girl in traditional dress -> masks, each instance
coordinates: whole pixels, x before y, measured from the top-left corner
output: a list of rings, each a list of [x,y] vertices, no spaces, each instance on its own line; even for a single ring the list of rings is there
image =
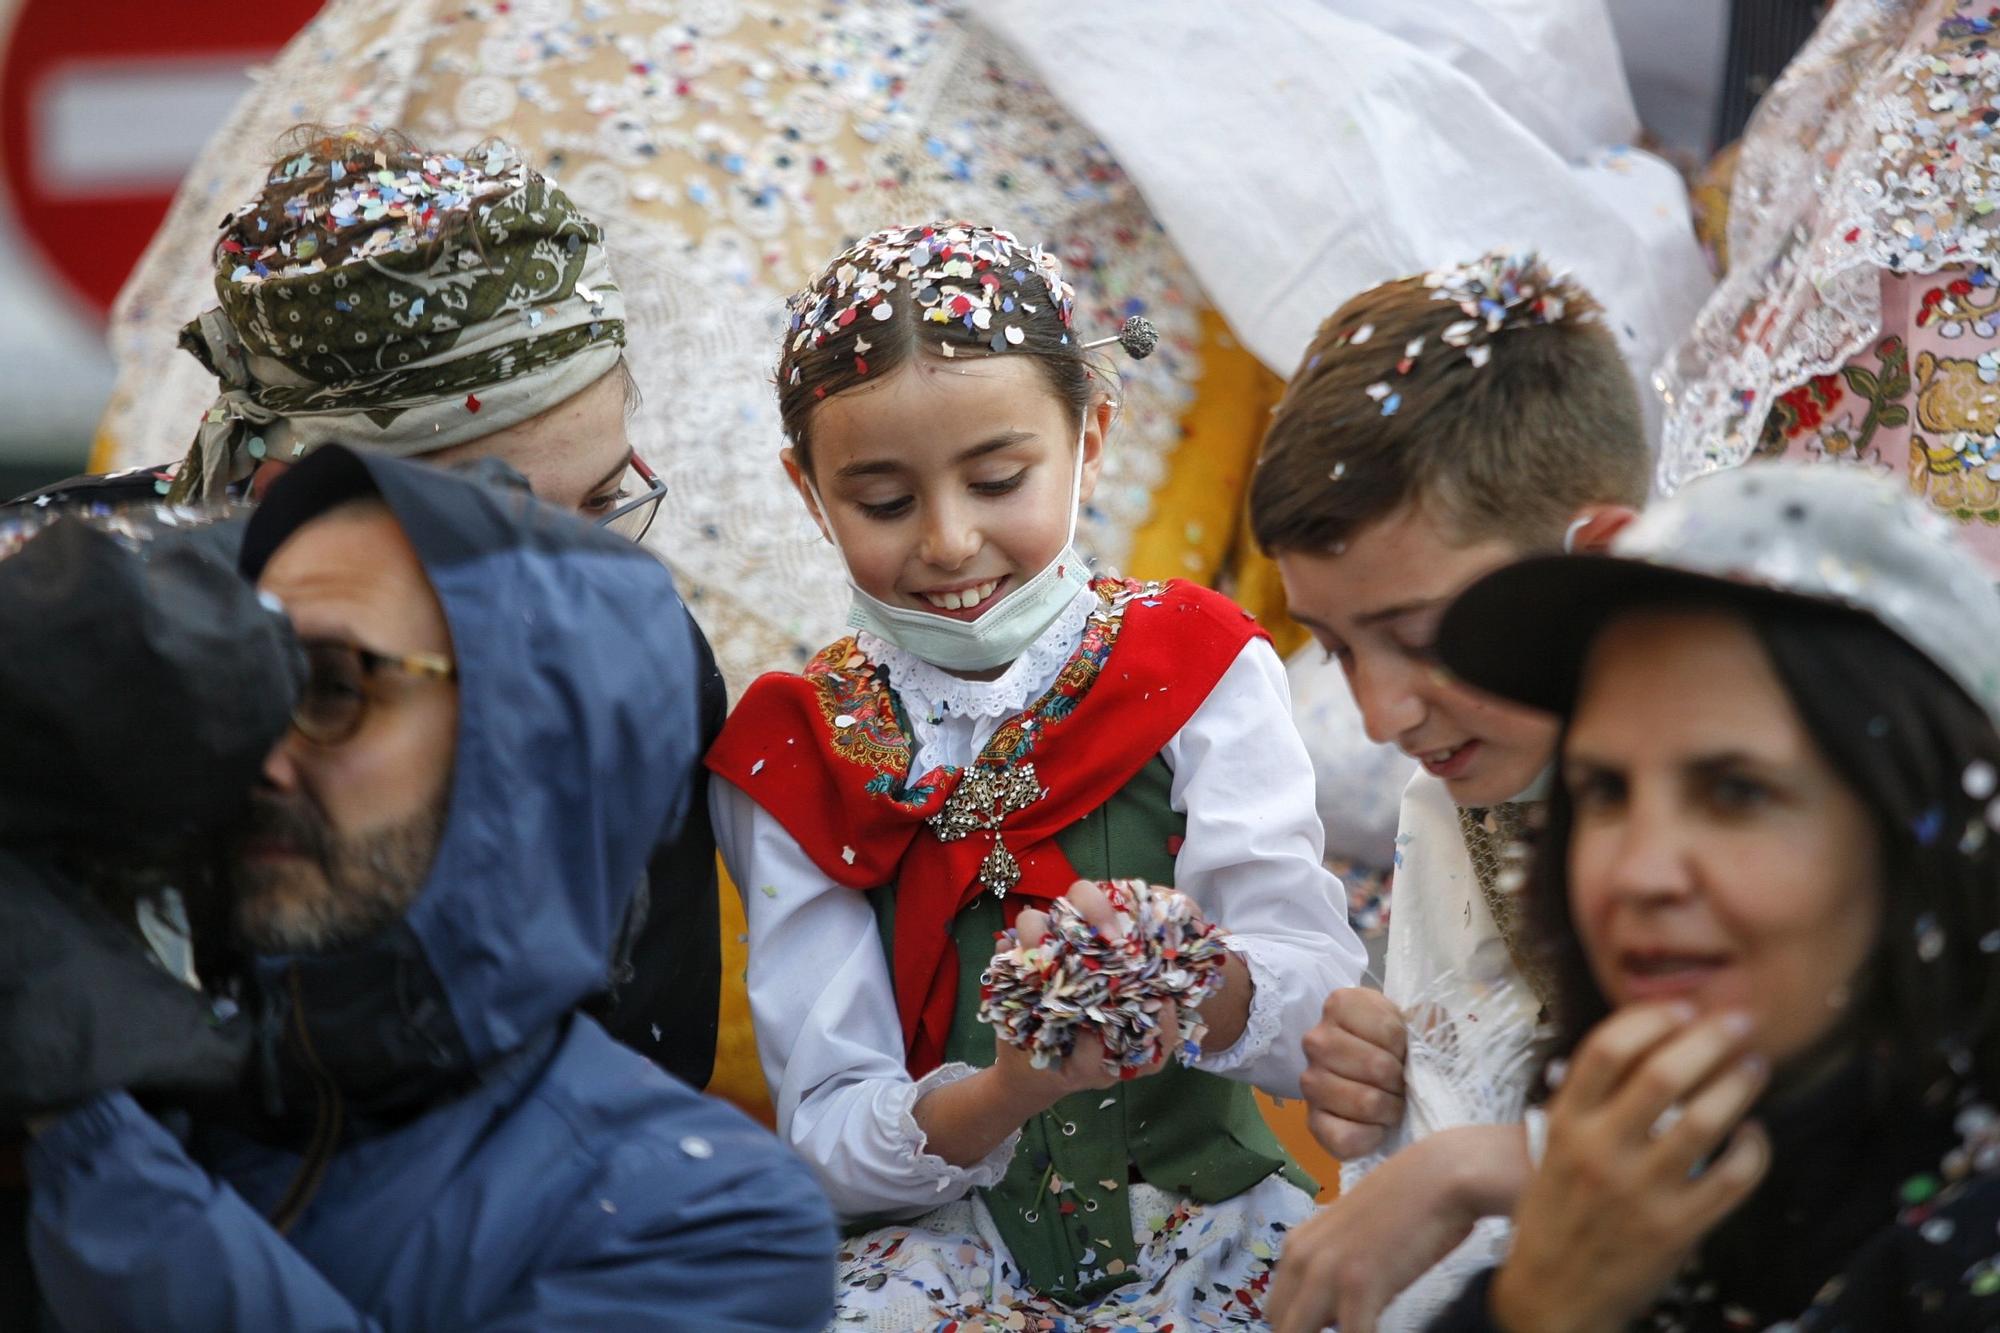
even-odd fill
[[[1311,766],[1288,717],[1284,671],[1264,632],[1227,598],[1193,585],[1096,578],[1072,546],[1078,510],[1090,501],[1118,401],[1071,325],[1072,293],[1052,255],[985,226],[944,223],[875,232],[844,253],[794,302],[777,374],[788,475],[850,574],[854,634],[821,651],[800,674],[770,674],[751,687],[710,758],[719,842],[748,910],[750,1002],[782,1136],[815,1167],[840,1211],[857,1226],[842,1253],[841,1326],[905,1329],[1059,1316],[1069,1328],[1252,1323],[1283,1232],[1311,1210],[1310,1184],[1261,1121],[1248,1085],[1297,1096],[1302,1039],[1328,990],[1357,980],[1364,959],[1322,858]],[[1128,1081],[1106,1071],[1094,1037],[1058,1066],[1041,1070],[977,1020],[981,973],[1005,927],[1039,931],[1039,910],[1083,882],[1119,876],[1175,886],[1228,935],[1223,985],[1198,1011],[1206,1030],[1185,1062],[1163,1061]],[[1074,898],[1095,921],[1115,930],[1110,904],[1086,886]]]

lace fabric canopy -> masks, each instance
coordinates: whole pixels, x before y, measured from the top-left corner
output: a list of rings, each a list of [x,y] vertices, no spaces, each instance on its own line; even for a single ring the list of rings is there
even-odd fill
[[[1868,448],[1878,425],[1908,425],[1910,387],[1904,338],[1933,325],[1929,306],[1965,300],[1971,342],[1994,342],[1977,289],[1989,286],[2000,243],[2000,154],[1996,154],[2000,67],[1990,6],[1947,0],[1839,0],[1763,102],[1740,145],[1726,232],[1731,269],[1658,379],[1668,406],[1659,477],[1663,490],[1785,446],[1769,427],[1775,411],[1781,437],[1813,432],[1816,454],[1902,468],[1906,459]],[[1988,439],[1974,408],[1953,421],[1922,419],[1907,454],[1912,486],[1940,508],[1963,517],[2000,517]],[[1831,401],[1846,394],[1871,410],[1855,431],[1817,429]],[[1932,333],[1947,340],[1959,334],[1956,319],[1939,319]],[[1926,381],[1941,357],[1933,356],[1917,377]],[[1972,375],[1977,349],[1959,352]]]
[[[894,220],[969,215],[1050,246],[1077,290],[1077,330],[1111,335],[1128,314],[1144,312],[1163,336],[1155,357],[1124,366],[1121,423],[1094,501],[1079,527],[1079,545],[1115,566],[1148,513],[1198,373],[1199,293],[1143,201],[1102,145],[1021,69],[1008,48],[964,25],[950,8],[909,0],[809,4],[799,0],[333,0],[275,62],[203,155],[114,311],[111,331],[122,379],[103,428],[121,466],[179,457],[216,385],[174,342],[174,330],[213,300],[208,259],[216,220],[253,193],[281,135],[301,121],[397,125],[419,144],[463,149],[490,137],[507,138],[607,229],[613,273],[626,294],[629,356],[646,403],[631,426],[634,445],[670,487],[651,539],[673,567],[734,688],[766,669],[793,666],[839,630],[847,592],[838,559],[820,540],[775,460],[782,441],[770,378],[785,324],[784,300],[851,238]]]

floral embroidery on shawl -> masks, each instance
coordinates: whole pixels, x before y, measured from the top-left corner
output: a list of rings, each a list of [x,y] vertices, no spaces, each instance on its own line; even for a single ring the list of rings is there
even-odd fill
[[[912,749],[908,724],[886,680],[886,673],[868,661],[852,636],[826,647],[807,664],[803,673],[812,687],[835,752],[871,773],[867,788],[903,805],[920,806],[928,789],[911,792],[904,787]]]
[[[1726,227],[1731,270],[1658,380],[1668,405],[1659,476],[1664,489],[1756,455],[1851,461],[1903,476],[1935,509],[1975,525],[1971,543],[1991,560],[2000,559],[2000,220],[2000,19],[1987,0],[1840,0],[1770,93],[1740,146]]]

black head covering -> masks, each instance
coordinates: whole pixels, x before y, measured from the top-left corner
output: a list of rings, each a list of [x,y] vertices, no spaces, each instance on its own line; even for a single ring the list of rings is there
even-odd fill
[[[78,840],[103,849],[144,849],[213,827],[235,811],[265,756],[286,727],[304,677],[304,660],[285,616],[265,604],[234,566],[240,521],[189,524],[140,511],[108,519],[58,517],[0,559],[0,788],[0,842]]]

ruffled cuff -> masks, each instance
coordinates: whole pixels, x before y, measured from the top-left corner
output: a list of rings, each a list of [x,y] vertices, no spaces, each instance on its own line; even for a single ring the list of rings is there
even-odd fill
[[[1282,996],[1278,980],[1270,966],[1259,957],[1256,942],[1237,935],[1225,935],[1221,941],[1224,947],[1242,957],[1248,969],[1253,988],[1245,1029],[1238,1041],[1220,1051],[1203,1053],[1189,1063],[1191,1067],[1215,1074],[1226,1074],[1262,1059],[1272,1048],[1283,1032]]]
[[[933,1183],[939,1203],[960,1197],[971,1190],[996,1185],[1006,1173],[1021,1135],[1017,1128],[979,1162],[967,1167],[955,1166],[927,1149],[927,1138],[914,1116],[915,1105],[931,1091],[956,1083],[979,1072],[977,1067],[961,1063],[946,1063],[909,1085],[900,1105],[891,1135],[894,1147],[901,1149],[916,1175]]]

